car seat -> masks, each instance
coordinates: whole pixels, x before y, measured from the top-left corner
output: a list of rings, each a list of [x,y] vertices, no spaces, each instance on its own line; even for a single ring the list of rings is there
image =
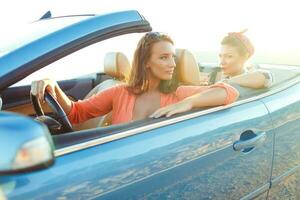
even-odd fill
[[[124,82],[128,79],[131,67],[131,66],[128,59],[123,53],[119,52],[110,52],[105,55],[104,60],[104,73],[112,77],[112,79],[109,79],[102,82],[95,87],[86,95],[84,99],[86,99],[106,89]],[[74,125],[74,130],[81,130],[99,127],[100,126],[106,126],[110,125],[111,112],[108,114],[91,119],[88,120],[82,123]]]

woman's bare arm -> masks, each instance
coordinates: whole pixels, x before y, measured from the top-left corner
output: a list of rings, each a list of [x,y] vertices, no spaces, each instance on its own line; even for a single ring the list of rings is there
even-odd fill
[[[175,104],[164,107],[159,109],[153,113],[150,117],[154,118],[158,118],[159,117],[164,116],[168,117],[172,115],[188,111],[194,108],[198,108],[216,106],[224,105],[225,104],[227,99],[227,95],[228,95],[225,88],[219,87],[212,87],[202,92],[186,98],[179,102]],[[234,102],[238,97],[238,93],[235,97]]]
[[[237,84],[243,87],[247,87],[255,89],[259,89],[267,87],[273,83],[269,83],[270,80],[267,78],[272,75],[267,71],[256,70],[258,71],[251,72],[233,77],[228,80],[229,83],[232,83]]]

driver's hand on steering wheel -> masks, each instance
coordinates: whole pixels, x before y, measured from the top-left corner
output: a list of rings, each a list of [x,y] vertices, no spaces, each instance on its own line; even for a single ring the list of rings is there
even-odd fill
[[[58,83],[50,79],[43,79],[41,80],[33,81],[31,85],[31,91],[30,91],[32,95],[36,96],[40,101],[44,103],[45,88],[51,95],[52,93],[53,97],[57,99],[56,92],[56,87],[58,87]]]

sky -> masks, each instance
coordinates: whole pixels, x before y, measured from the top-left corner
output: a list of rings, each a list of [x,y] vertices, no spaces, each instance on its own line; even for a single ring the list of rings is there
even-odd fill
[[[286,54],[296,53],[300,52],[299,38],[300,32],[298,25],[298,21],[300,18],[300,13],[298,9],[297,0],[287,0],[283,1],[269,0],[194,0],[151,0],[76,0],[29,0],[23,1],[11,0],[1,1],[0,14],[0,22],[1,28],[10,27],[14,25],[29,23],[40,18],[45,13],[49,10],[52,12],[52,16],[57,16],[73,14],[85,14],[92,13],[99,14],[130,9],[137,9],[151,24],[154,31],[159,31],[169,33],[175,42],[176,47],[183,48],[187,48],[198,51],[218,51],[220,46],[220,41],[228,32],[239,31],[245,29],[249,29],[246,33],[254,44],[257,52],[283,52]]]
[[[28,0],[24,1],[10,0],[2,1],[0,9],[0,21],[1,27],[11,26],[14,24],[28,23],[37,19],[43,15],[46,11],[51,10],[53,16],[88,13],[103,13],[131,9],[135,9],[142,13],[151,24],[154,30],[170,33],[178,46],[189,44],[190,47],[201,49],[215,49],[218,45],[221,39],[227,32],[238,31],[248,28],[247,34],[256,45],[254,45],[263,50],[273,50],[280,46],[285,47],[289,47],[294,49],[298,48],[293,39],[300,35],[300,30],[297,26],[300,18],[297,1],[285,0],[286,1],[250,0],[208,0],[204,1],[200,0],[186,0],[182,1],[166,0],[128,0],[124,1],[120,0]]]

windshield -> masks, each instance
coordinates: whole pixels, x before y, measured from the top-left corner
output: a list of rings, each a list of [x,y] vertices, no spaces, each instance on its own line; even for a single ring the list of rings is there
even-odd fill
[[[13,28],[4,30],[1,34],[0,41],[0,57],[1,57],[10,52],[41,37],[56,31],[63,28],[67,26],[91,17],[92,16],[70,16],[68,17],[62,17],[42,20],[20,26]]]

